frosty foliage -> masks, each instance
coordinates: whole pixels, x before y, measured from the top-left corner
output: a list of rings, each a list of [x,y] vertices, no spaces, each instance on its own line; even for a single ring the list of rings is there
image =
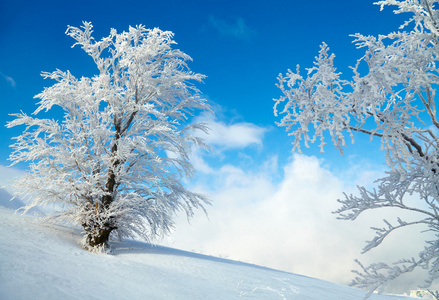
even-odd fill
[[[27,128],[16,139],[10,159],[15,163],[23,161],[30,162],[30,169],[27,175],[15,182],[18,196],[30,196],[32,202],[25,209],[38,205],[56,204],[62,208],[49,215],[50,220],[66,221],[84,227],[84,247],[91,249],[102,248],[106,246],[110,233],[120,238],[139,236],[149,239],[168,233],[173,226],[173,214],[182,209],[189,217],[193,215],[193,208],[202,208],[208,201],[205,196],[187,190],[182,184],[182,179],[193,175],[194,169],[188,159],[192,145],[206,147],[202,140],[193,134],[197,131],[207,131],[206,124],[190,124],[190,118],[194,112],[210,109],[192,82],[200,82],[205,76],[190,71],[186,62],[192,59],[179,50],[172,49],[173,41],[171,32],[157,29],[147,29],[143,26],[130,27],[128,32],[117,33],[113,28],[109,36],[97,42],[92,36],[92,23],[84,22],[81,28],[69,26],[66,33],[93,59],[100,73],[92,78],[77,78],[68,71],[45,72],[41,75],[57,82],[34,97],[40,99],[34,115],[58,105],[65,114],[62,122],[29,116],[24,113],[13,115],[17,118],[8,124],[8,128],[24,124]]]
[[[330,54],[328,46],[323,44],[313,67],[308,69],[304,77],[298,68],[278,77],[283,96],[275,100],[274,113],[282,118],[278,125],[285,128],[289,135],[294,137],[294,149],[301,150],[301,141],[307,147],[318,140],[322,152],[329,136],[333,145],[342,153],[348,137],[353,143],[355,132],[381,139],[381,148],[384,152],[389,171],[385,177],[378,180],[378,187],[372,191],[360,186],[358,195],[345,195],[345,199],[339,201],[342,205],[336,212],[341,219],[354,220],[364,211],[387,207],[413,212],[417,219],[411,222],[398,219],[394,224],[384,219],[385,225],[381,228],[373,228],[377,235],[364,247],[364,253],[376,247],[393,231],[417,224],[423,224],[437,236],[436,240],[426,241],[425,248],[416,258],[404,259],[391,264],[379,263],[366,267],[362,266],[353,282],[356,286],[370,289],[370,293],[376,290],[382,291],[388,281],[417,268],[427,269],[426,287],[439,277],[439,154],[438,135],[439,123],[437,117],[435,98],[439,81],[437,64],[439,59],[439,13],[437,0],[387,0],[374,3],[381,6],[392,5],[398,6],[394,13],[411,12],[411,18],[400,27],[400,31],[376,37],[354,34],[356,47],[364,49],[365,53],[352,68],[353,76],[351,80],[343,79],[334,66],[334,54]],[[407,196],[419,199],[414,205],[407,202]]]

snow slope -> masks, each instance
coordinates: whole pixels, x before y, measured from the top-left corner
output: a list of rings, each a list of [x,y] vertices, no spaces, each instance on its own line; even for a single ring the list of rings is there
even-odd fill
[[[80,232],[71,228],[35,223],[35,217],[15,214],[10,209],[0,208],[0,299],[7,300],[32,299],[201,299],[290,299],[346,300],[362,299],[366,292],[320,280],[239,262],[197,254],[135,241],[113,242],[113,255],[88,253],[78,246],[80,239]],[[404,296],[373,295],[371,299],[383,300],[412,299]]]

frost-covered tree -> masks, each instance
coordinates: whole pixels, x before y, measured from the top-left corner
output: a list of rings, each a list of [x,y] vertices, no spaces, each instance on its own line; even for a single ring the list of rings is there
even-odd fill
[[[285,128],[294,139],[294,148],[300,151],[301,141],[307,147],[318,140],[322,152],[328,138],[341,153],[346,146],[346,138],[351,139],[360,134],[380,139],[389,170],[384,178],[378,179],[376,189],[370,190],[360,186],[358,195],[347,195],[339,201],[342,205],[336,212],[341,219],[353,220],[366,211],[387,207],[411,212],[415,221],[405,221],[399,218],[394,222],[385,221],[384,227],[374,228],[376,235],[362,250],[366,252],[378,246],[394,231],[417,224],[425,225],[437,238],[426,242],[424,250],[416,257],[401,260],[392,264],[378,263],[360,269],[352,284],[357,286],[381,291],[389,281],[416,268],[423,268],[429,272],[424,285],[429,286],[439,275],[439,124],[435,101],[439,80],[439,13],[437,0],[385,0],[374,3],[383,7],[387,5],[397,6],[395,13],[411,13],[411,18],[402,25],[399,31],[377,37],[354,34],[356,46],[366,51],[352,68],[354,77],[345,80],[334,66],[334,54],[330,54],[328,46],[323,44],[313,67],[308,69],[304,77],[298,68],[278,77],[282,97],[275,100],[274,114],[282,117],[278,125]],[[415,203],[408,201],[409,197],[419,199]]]
[[[46,217],[53,221],[63,221],[82,226],[84,233],[84,245],[87,249],[96,250],[107,247],[110,234],[118,238],[139,236],[149,240],[167,233],[173,226],[173,216],[176,211],[184,210],[189,218],[195,208],[201,208],[209,202],[205,196],[187,190],[181,181],[192,176],[195,170],[189,160],[190,151],[193,146],[207,147],[195,134],[199,130],[206,132],[208,128],[203,124],[190,124],[191,116],[198,111],[211,110],[193,83],[201,81],[205,76],[190,71],[186,63],[192,58],[179,50],[171,48],[175,44],[172,32],[156,29],[147,29],[143,26],[130,27],[128,32],[119,33],[113,28],[109,36],[97,41],[92,37],[92,23],[84,22],[81,28],[69,26],[66,33],[92,58],[98,69],[98,74],[91,78],[84,77],[76,78],[71,73],[58,70],[52,73],[42,73],[43,77],[52,79],[57,82],[34,97],[40,99],[34,115],[47,111],[56,106],[64,112],[63,120],[41,119],[22,113],[14,115],[16,119],[8,123],[8,127],[26,125],[25,129],[12,146],[14,150],[10,157],[13,163],[29,162],[29,173],[14,183],[18,196],[27,196],[33,201],[24,208],[29,209],[37,205],[55,204],[56,209]]]

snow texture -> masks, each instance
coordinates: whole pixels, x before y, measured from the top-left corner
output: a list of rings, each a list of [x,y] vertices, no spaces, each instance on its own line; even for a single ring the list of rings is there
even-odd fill
[[[4,300],[37,299],[175,299],[252,299],[349,300],[362,299],[366,292],[320,280],[239,262],[207,256],[130,240],[112,243],[113,254],[94,254],[84,250],[79,245],[81,237],[80,232],[64,227],[35,223],[35,216],[13,214],[12,210],[0,208],[0,287],[0,299]],[[384,300],[413,299],[403,296],[374,295],[370,299]]]

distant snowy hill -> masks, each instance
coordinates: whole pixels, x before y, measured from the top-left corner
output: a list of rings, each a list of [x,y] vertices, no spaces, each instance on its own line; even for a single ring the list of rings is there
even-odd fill
[[[35,217],[15,214],[10,209],[0,208],[0,300],[39,299],[173,299],[252,299],[349,300],[362,299],[366,292],[320,280],[239,262],[202,255],[133,241],[112,244],[114,254],[110,255],[90,253],[79,248],[80,232],[64,227],[35,223]],[[404,296],[374,295],[370,299],[385,300],[412,299]]]
[[[13,199],[12,201],[13,196],[6,190],[2,188],[0,188],[0,207],[3,207],[8,208],[14,210],[16,210],[25,205],[23,203],[22,201],[18,199]]]

